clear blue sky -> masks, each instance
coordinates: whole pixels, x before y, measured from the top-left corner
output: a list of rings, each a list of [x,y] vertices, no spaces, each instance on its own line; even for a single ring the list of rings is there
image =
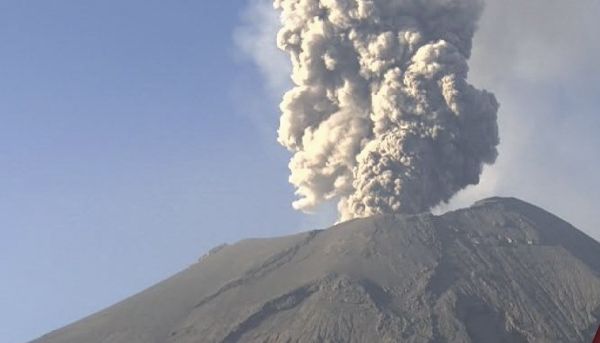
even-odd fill
[[[261,98],[260,80],[251,65],[242,63],[231,39],[244,1],[149,0],[107,1],[22,1],[4,0],[0,1],[0,275],[0,342],[20,343],[100,309],[150,285],[191,264],[211,247],[245,237],[283,234],[310,227],[310,221],[290,208],[293,192],[287,181],[287,154],[275,144],[275,133],[270,138],[259,128],[240,97]],[[264,104],[264,111],[271,111],[273,127],[277,120],[277,107]],[[260,102],[251,111],[263,110]]]
[[[193,263],[212,246],[252,236],[271,236],[324,226],[333,220],[329,211],[309,218],[290,209],[294,191],[287,182],[287,153],[275,143],[278,111],[273,93],[266,90],[259,70],[236,47],[233,38],[247,1],[150,0],[90,1],[68,0],[44,1],[0,0],[0,245],[0,342],[22,343],[125,298]],[[583,48],[562,48],[575,40],[560,39],[561,32],[577,31],[581,23],[592,25],[580,16],[557,32],[504,32],[507,5],[484,19],[481,37],[475,42],[486,49],[474,51],[474,82],[496,91],[502,105],[503,156],[484,190],[468,197],[497,193],[522,196],[551,209],[600,238],[596,212],[600,189],[597,176],[600,121],[597,114],[600,76],[597,65],[598,49],[586,51],[584,60],[562,53]],[[583,66],[589,60],[594,69],[571,70],[555,75],[539,66],[557,70],[568,60]],[[559,38],[534,47],[537,51],[556,46],[542,63],[530,49],[546,35]],[[513,45],[508,37],[528,37],[532,40]],[[520,22],[543,28],[525,16]],[[512,2],[514,7],[523,1],[492,1],[497,5]],[[505,72],[499,66],[512,65],[516,69]],[[565,10],[559,7],[554,11],[564,17]],[[521,126],[515,118],[528,118]],[[526,3],[547,4],[547,0]]]

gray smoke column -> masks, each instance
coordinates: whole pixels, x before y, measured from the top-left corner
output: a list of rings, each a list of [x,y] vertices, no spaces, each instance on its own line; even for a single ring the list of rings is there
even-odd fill
[[[466,82],[472,40],[483,4],[476,0],[275,0],[274,5],[281,13],[282,27],[278,35],[278,47],[290,54],[293,67],[292,79],[295,86],[285,94],[281,106],[282,114],[279,131],[279,142],[292,152],[290,182],[296,187],[299,198],[294,204],[295,209],[309,211],[325,201],[337,199],[341,220],[391,212],[414,213],[428,210],[439,203],[447,201],[458,191],[471,184],[477,184],[484,164],[494,162],[497,156],[498,135],[497,118],[498,103],[492,94],[475,88]]]

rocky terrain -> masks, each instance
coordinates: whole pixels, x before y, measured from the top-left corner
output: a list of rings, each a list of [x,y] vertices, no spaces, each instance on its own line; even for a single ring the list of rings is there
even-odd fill
[[[562,342],[590,342],[600,322],[600,244],[560,219],[530,204],[512,198],[493,198],[478,202],[470,208],[436,216],[431,214],[379,216],[342,223],[329,229],[270,239],[252,239],[214,249],[196,264],[167,280],[101,312],[38,339],[34,343],[124,343],[273,342]]]

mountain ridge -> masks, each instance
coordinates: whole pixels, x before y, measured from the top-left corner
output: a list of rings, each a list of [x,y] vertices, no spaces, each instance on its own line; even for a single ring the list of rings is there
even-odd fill
[[[101,343],[288,342],[589,342],[600,320],[600,244],[561,219],[535,206],[514,198],[490,198],[475,203],[472,207],[443,214],[383,215],[342,223],[325,230],[315,230],[284,237],[245,240],[214,249],[196,264],[168,279],[114,306],[40,338],[32,343]]]

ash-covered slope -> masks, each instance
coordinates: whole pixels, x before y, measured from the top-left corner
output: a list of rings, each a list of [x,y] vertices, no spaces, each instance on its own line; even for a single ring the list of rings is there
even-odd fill
[[[39,339],[36,343],[123,343],[274,342],[590,342],[600,320],[600,244],[558,218],[536,207],[515,199],[492,198],[478,203],[471,208],[442,215],[382,216],[351,221],[323,231],[315,231],[282,238],[247,240],[215,251],[190,268],[155,286],[106,310]]]

